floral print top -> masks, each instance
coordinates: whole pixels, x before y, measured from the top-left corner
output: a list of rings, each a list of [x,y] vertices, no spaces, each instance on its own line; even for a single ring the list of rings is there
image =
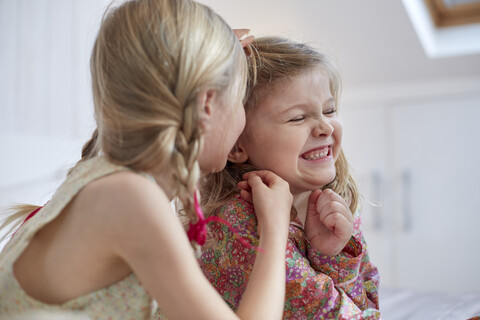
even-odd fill
[[[361,232],[360,213],[356,212],[354,219],[354,234],[342,252],[335,256],[326,256],[315,250],[305,238],[302,224],[297,220],[290,224],[290,233],[286,250],[286,296],[283,319],[380,319],[378,300],[378,289],[379,279],[377,269],[370,263],[366,245]],[[230,306],[235,310],[238,306],[252,270],[256,256],[255,250],[247,247],[236,239],[237,235],[228,228],[226,224],[213,222],[208,225],[211,236],[215,238],[212,245],[204,247],[199,261],[205,275]],[[217,215],[225,220],[238,231],[238,235],[258,246],[257,222],[253,205],[237,195],[217,211]]]

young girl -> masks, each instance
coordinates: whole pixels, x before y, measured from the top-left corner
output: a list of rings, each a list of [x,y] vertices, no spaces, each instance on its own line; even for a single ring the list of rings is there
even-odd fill
[[[245,118],[242,100],[245,88],[247,67],[243,49],[235,35],[222,19],[207,7],[189,0],[138,0],[125,2],[105,15],[93,49],[91,65],[95,112],[98,129],[84,148],[82,160],[75,166],[49,202],[19,228],[0,255],[0,317],[27,318],[37,313],[57,315],[67,312],[92,319],[150,319],[158,306],[168,319],[232,319],[237,317],[216,292],[203,275],[192,252],[189,238],[202,245],[205,223],[195,193],[200,174],[220,171],[225,165],[228,154],[244,127]],[[237,313],[239,317],[251,319],[281,318],[285,277],[283,265],[292,197],[287,183],[271,172],[259,171],[244,176],[254,202],[261,226],[260,251],[247,288]],[[187,236],[178,218],[171,209],[170,200],[177,196],[183,203],[185,213],[183,217],[190,226]],[[266,208],[276,207],[277,216],[266,215]]]
[[[253,169],[267,169],[273,171],[289,183],[296,207],[291,222],[285,262],[287,271],[286,296],[283,318],[288,319],[379,319],[377,288],[378,272],[370,262],[360,228],[358,206],[358,194],[341,147],[342,137],[342,126],[337,116],[337,104],[340,87],[339,75],[328,58],[306,45],[280,38],[270,37],[254,40],[250,48],[250,65],[252,77],[249,83],[249,95],[245,105],[247,124],[236,145],[229,155],[229,162],[222,172],[210,175],[202,187],[204,206],[208,213],[219,216],[233,225],[243,237],[248,237],[255,244],[259,229],[248,192],[249,186],[244,182],[238,183],[243,173]],[[209,248],[204,248],[200,261],[206,276],[232,308],[236,309],[245,290],[245,284],[251,276],[256,253],[239,242],[229,229],[222,225],[212,223],[209,227],[213,238]],[[276,208],[268,208],[270,214],[276,215]]]

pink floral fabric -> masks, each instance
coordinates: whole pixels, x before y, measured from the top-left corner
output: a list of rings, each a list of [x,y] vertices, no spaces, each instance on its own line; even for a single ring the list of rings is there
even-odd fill
[[[283,319],[380,319],[377,290],[379,282],[377,268],[370,262],[365,242],[362,236],[360,214],[356,212],[354,223],[354,234],[342,252],[334,257],[324,255],[314,249],[305,238],[302,225],[298,220],[290,224],[290,234],[286,250],[286,296]],[[254,250],[243,245],[229,228],[219,222],[211,222],[209,226],[210,236],[216,238],[211,245],[204,248],[199,261],[205,275],[225,300],[233,309],[237,308],[251,273],[256,255]],[[217,211],[217,215],[224,219],[237,229],[238,234],[258,246],[257,222],[253,206],[237,195]]]

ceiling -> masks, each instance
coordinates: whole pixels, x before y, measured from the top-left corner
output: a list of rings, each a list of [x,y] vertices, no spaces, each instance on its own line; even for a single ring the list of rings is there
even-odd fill
[[[432,80],[476,77],[480,77],[480,54],[430,59],[426,56],[401,0],[364,0],[360,1],[342,0],[304,0],[300,1],[286,0],[244,0],[240,1],[226,0],[198,0],[213,8],[234,28],[250,28],[253,35],[283,35],[298,41],[307,42],[330,53],[336,57],[342,70],[345,88],[369,87],[388,84],[427,82]]]

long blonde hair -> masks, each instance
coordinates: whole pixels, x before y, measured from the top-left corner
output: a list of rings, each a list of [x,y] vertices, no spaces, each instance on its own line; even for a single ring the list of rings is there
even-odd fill
[[[339,73],[332,60],[326,55],[319,52],[306,44],[298,43],[288,39],[277,37],[262,37],[254,40],[248,48],[249,75],[246,100],[244,104],[247,117],[257,105],[257,103],[264,95],[268,95],[272,87],[283,81],[306,71],[319,67],[325,72],[329,79],[330,90],[338,107],[341,88],[341,81]],[[211,215],[238,191],[236,186],[244,172],[255,170],[253,166],[246,164],[236,164],[228,162],[226,167],[222,172],[209,174],[202,182],[202,193],[203,199],[202,203],[205,209],[206,215]],[[342,149],[335,164],[336,172],[336,178],[323,188],[330,188],[346,200],[352,212],[356,211],[359,204],[359,192]]]
[[[202,145],[202,133],[198,121],[198,94],[203,90],[212,89],[241,99],[246,87],[247,64],[244,52],[237,38],[226,22],[208,7],[190,0],[130,0],[115,8],[109,8],[105,14],[94,45],[90,62],[94,105],[97,128],[82,150],[82,161],[97,156],[100,152],[113,163],[129,167],[135,170],[149,173],[172,172],[173,180],[169,193],[181,200],[187,221],[196,217],[193,211],[193,194],[200,176],[198,158]],[[18,218],[23,217],[32,207],[22,207],[24,211],[13,214]]]

